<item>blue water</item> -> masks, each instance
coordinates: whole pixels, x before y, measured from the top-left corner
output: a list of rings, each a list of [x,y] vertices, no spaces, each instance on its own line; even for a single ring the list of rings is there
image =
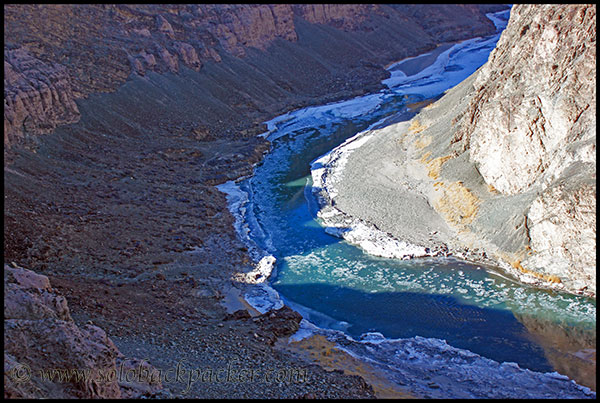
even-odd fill
[[[316,202],[305,188],[310,182],[310,162],[369,124],[370,120],[358,122],[354,120],[279,138],[253,177],[240,185],[251,194],[250,212],[258,221],[251,239],[277,258],[277,275],[271,284],[285,299],[310,309],[304,312],[309,320],[317,325],[343,330],[355,338],[366,332],[379,332],[390,339],[417,336],[445,339],[452,346],[467,349],[500,362],[516,362],[522,367],[544,372],[554,370],[546,358],[542,347],[535,342],[513,313],[528,314],[534,312],[538,319],[550,320],[562,325],[574,326],[591,331],[595,328],[595,301],[587,298],[527,287],[493,272],[455,259],[430,258],[407,261],[374,257],[336,237],[328,235],[316,219]],[[392,102],[397,108],[402,108],[402,101],[397,99]],[[375,121],[382,116],[378,113],[370,116]]]
[[[251,240],[262,250],[277,257],[276,276],[271,278],[271,285],[289,303],[317,326],[341,330],[355,338],[367,332],[378,332],[387,338],[428,337],[446,340],[449,345],[468,350],[499,362],[516,362],[523,368],[544,372],[556,371],[536,333],[525,326],[523,317],[549,328],[561,328],[595,350],[595,299],[526,286],[506,277],[500,270],[474,265],[452,258],[426,258],[407,261],[374,257],[338,238],[328,235],[316,217],[317,205],[310,191],[310,163],[348,138],[387,116],[399,120],[408,118],[407,104],[437,95],[457,82],[456,74],[461,73],[464,79],[485,61],[496,42],[487,38],[485,44],[471,41],[468,46],[451,50],[445,62],[423,75],[422,80],[411,79],[411,91],[406,91],[407,78],[396,80],[399,85],[381,93],[325,107],[310,108],[287,115],[273,124],[270,136],[274,148],[256,169],[254,176],[238,184],[249,196],[245,218]],[[419,82],[424,83],[423,95],[417,91]],[[354,107],[357,113],[349,113]]]

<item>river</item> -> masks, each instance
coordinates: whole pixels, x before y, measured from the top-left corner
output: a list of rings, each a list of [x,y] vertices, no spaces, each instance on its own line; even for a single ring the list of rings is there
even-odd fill
[[[303,315],[302,327],[294,339],[322,333],[351,355],[370,362],[401,388],[409,384],[412,395],[428,397],[594,397],[595,393],[570,381],[595,388],[595,337],[595,299],[527,286],[504,275],[500,269],[473,264],[451,257],[428,257],[405,260],[377,257],[327,232],[317,217],[318,205],[312,193],[311,163],[360,131],[410,118],[413,114],[407,105],[438,96],[466,78],[485,62],[506,23],[508,11],[490,16],[498,28],[498,34],[485,38],[476,38],[446,47],[428,66],[411,76],[402,72],[401,64],[431,55],[408,59],[390,66],[392,76],[384,82],[389,88],[380,92],[340,102],[293,111],[269,121],[266,136],[272,143],[272,150],[256,168],[253,176],[237,183],[230,182],[218,188],[227,193],[238,232],[262,268],[273,269],[269,280],[246,294],[247,301],[261,312],[279,307],[283,301]],[[593,351],[593,364],[588,357]]]

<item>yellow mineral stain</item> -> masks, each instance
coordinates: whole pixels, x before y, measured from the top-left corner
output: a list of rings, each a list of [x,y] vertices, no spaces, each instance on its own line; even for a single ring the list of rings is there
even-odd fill
[[[430,107],[430,105],[435,101],[432,99],[427,99],[425,100],[405,105],[412,111],[420,110],[418,109]]]
[[[471,223],[477,214],[480,200],[460,182],[452,182],[448,184],[444,183],[436,190],[442,192],[441,196],[433,203],[434,208],[445,218],[445,220],[458,226],[466,225]]]
[[[561,279],[555,275],[549,275],[529,270],[523,267],[520,260],[515,261],[511,262],[511,266],[516,269],[517,269],[523,273],[531,275],[539,279],[547,281],[553,283],[562,283]]]
[[[492,184],[488,184],[487,187],[488,192],[495,194],[499,194],[500,193]]]
[[[428,176],[433,179],[438,179],[440,174],[442,165],[448,160],[454,157],[449,155],[447,156],[439,157],[434,159],[429,162],[428,163],[428,170],[429,168]]]
[[[414,119],[408,129],[408,131],[412,133],[417,134],[421,132],[426,129],[426,126],[421,125],[421,124],[418,119]]]
[[[431,144],[432,140],[431,136],[421,136],[423,137],[419,137],[415,142],[415,146],[420,149],[422,149],[430,144]]]
[[[363,378],[368,384],[372,386],[377,398],[389,398],[410,399],[415,398],[383,376],[380,372],[367,363],[360,360],[352,356],[337,348],[335,344],[322,335],[313,335],[313,336],[294,342],[289,343],[286,348],[295,352],[298,352],[305,357],[317,363],[327,371],[340,370],[349,375],[357,375]]]

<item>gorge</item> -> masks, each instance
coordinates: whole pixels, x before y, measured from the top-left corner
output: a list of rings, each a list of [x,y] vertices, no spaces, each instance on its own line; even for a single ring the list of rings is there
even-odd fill
[[[49,9],[5,7],[5,261],[47,274],[67,297],[75,322],[95,321],[127,356],[150,355],[152,366],[168,366],[186,347],[197,364],[219,366],[233,351],[248,362],[274,365],[299,362],[292,355],[270,345],[278,337],[308,331],[311,325],[292,314],[266,309],[262,315],[234,294],[252,291],[239,284],[239,273],[245,282],[264,282],[269,273],[255,267],[253,245],[244,245],[233,230],[236,223],[216,185],[251,175],[278,158],[276,148],[264,158],[264,151],[287,140],[257,134],[279,130],[285,137],[302,109],[261,124],[270,117],[311,104],[321,104],[366,93],[365,103],[348,101],[341,109],[344,127],[333,127],[322,120],[334,104],[321,108],[326,113],[310,122],[320,131],[337,133],[310,152],[315,156],[302,163],[293,153],[286,157],[300,168],[349,137],[387,116],[379,125],[391,127],[399,109],[414,114],[423,98],[383,95],[384,65],[425,52],[443,52],[434,45],[494,34],[495,26],[485,14],[501,10],[503,6],[303,6],[149,6],[93,6]],[[262,385],[245,392],[231,385],[211,385],[193,393],[205,396],[344,396],[373,396],[373,390],[360,378],[316,368],[311,386],[286,384],[285,389]],[[486,368],[486,363],[449,346],[423,343],[418,337],[405,351],[420,351],[432,366],[441,350]],[[440,380],[428,381],[422,364],[411,371],[435,397],[440,383],[447,396],[457,397],[465,392]],[[558,395],[590,396],[590,391],[574,388],[558,374],[544,378]],[[305,197],[305,180],[284,182],[292,197],[286,206],[293,211]],[[427,115],[420,115],[412,130],[437,159],[435,141],[426,142]],[[554,343],[560,330],[528,317],[520,321],[541,336],[546,330]],[[291,222],[307,223],[314,236],[338,244],[318,226],[312,227],[309,209],[307,215],[294,217]],[[578,359],[554,350],[557,364],[537,368],[547,372]],[[575,305],[575,317],[583,312],[595,322],[595,300]],[[583,144],[595,147],[587,132],[596,115],[582,114]],[[547,11],[588,21],[593,11]],[[22,13],[44,19],[37,31],[28,29]],[[590,155],[584,147],[572,147],[575,158],[589,165]],[[416,269],[435,282],[428,259],[416,264]],[[572,59],[589,61],[590,37],[585,37],[585,46]],[[270,279],[282,295],[285,268]],[[5,338],[13,360],[28,359]],[[474,269],[453,262],[450,271],[471,273]],[[443,178],[452,161],[440,159],[438,170]],[[373,331],[364,340],[385,348]],[[523,21],[541,17],[518,8]],[[590,371],[589,358],[585,358],[575,371]],[[575,113],[596,110],[574,103]],[[569,159],[548,170],[561,173]],[[464,138],[477,139],[477,131],[460,134]],[[585,194],[584,213],[589,215],[589,195]],[[301,140],[290,137],[290,153]],[[482,111],[472,104],[469,114],[478,116]],[[565,297],[567,317],[572,313],[569,297]],[[311,313],[289,302],[308,319]],[[579,353],[590,343],[586,332]],[[174,385],[162,385],[172,393],[180,393]],[[338,350],[347,342],[343,336],[336,341]],[[420,396],[422,389],[400,390]],[[433,305],[442,306],[448,302],[439,297]],[[502,371],[514,371],[513,366],[501,364]],[[532,24],[531,35],[544,31]],[[523,386],[540,381],[533,375]],[[593,28],[580,24],[585,35]],[[547,196],[537,204],[553,203]],[[578,174],[585,184],[596,183]],[[380,304],[367,297],[375,310]],[[312,136],[307,125],[302,136]],[[557,249],[545,248],[548,257]],[[530,268],[524,258],[521,268]],[[593,370],[595,376],[595,332]],[[267,210],[269,203],[257,204]],[[574,338],[566,331],[568,343]]]

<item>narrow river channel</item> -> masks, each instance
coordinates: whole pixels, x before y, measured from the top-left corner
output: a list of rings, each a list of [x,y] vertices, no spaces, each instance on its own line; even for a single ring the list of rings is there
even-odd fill
[[[392,77],[385,82],[390,88],[381,92],[341,102],[294,111],[268,122],[272,150],[256,168],[253,176],[236,184],[230,183],[220,188],[234,198],[239,231],[257,259],[270,255],[277,259],[268,284],[282,300],[304,316],[302,334],[322,332],[351,354],[374,363],[399,385],[412,384],[411,391],[421,397],[477,397],[477,391],[470,394],[466,390],[485,390],[488,378],[523,375],[516,383],[529,390],[543,382],[566,396],[586,396],[585,389],[567,381],[566,377],[595,390],[595,347],[596,305],[594,299],[524,285],[506,276],[498,269],[476,265],[450,257],[434,257],[405,260],[382,258],[370,255],[361,249],[327,233],[317,217],[317,204],[311,191],[311,163],[349,138],[377,123],[407,120],[412,116],[407,105],[438,96],[467,77],[483,64],[494,47],[508,16],[506,12],[492,16],[499,28],[498,34],[450,45],[417,74],[407,75],[396,65],[391,66]],[[432,388],[432,374],[443,375],[442,367],[450,373],[457,370],[471,386],[462,388],[444,382],[440,376]],[[246,295],[249,303],[264,311],[268,305],[263,295]],[[423,385],[411,378],[407,362],[414,366],[412,373],[422,371]],[[593,364],[584,356],[592,351],[594,355]],[[500,387],[512,387],[508,384],[496,381]]]

